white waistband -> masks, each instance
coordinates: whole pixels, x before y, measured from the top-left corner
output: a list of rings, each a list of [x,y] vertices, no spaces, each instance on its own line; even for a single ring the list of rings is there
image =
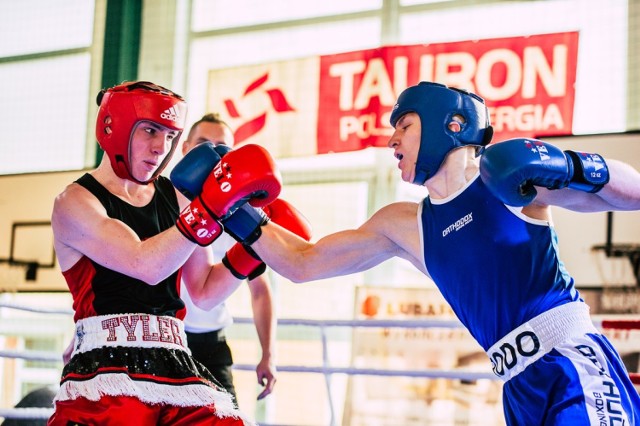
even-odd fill
[[[81,319],[76,322],[76,331],[73,355],[106,346],[114,347],[118,346],[127,347],[160,348],[176,349],[190,352],[187,346],[187,340],[182,321],[174,317],[132,313],[130,314],[119,314],[98,316]]]
[[[549,352],[555,347],[570,338],[584,335],[586,333],[598,333],[589,315],[589,307],[583,302],[571,302],[552,309],[537,316],[513,330],[493,345],[487,352],[493,366],[493,372],[499,377],[506,382],[520,373],[528,366],[536,361]]]

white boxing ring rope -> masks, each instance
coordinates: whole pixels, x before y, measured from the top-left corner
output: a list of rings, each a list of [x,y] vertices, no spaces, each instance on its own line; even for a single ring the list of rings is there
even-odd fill
[[[327,389],[331,413],[331,424],[334,424],[334,409],[330,391],[330,375],[335,374],[384,376],[410,377],[417,378],[438,378],[468,380],[488,379],[493,380],[500,380],[493,373],[456,370],[440,370],[432,369],[410,370],[394,370],[346,367],[332,367],[328,364],[326,327],[410,328],[463,328],[462,324],[457,320],[430,319],[426,320],[319,320],[297,319],[277,319],[278,326],[307,326],[320,328],[323,348],[323,366],[280,365],[276,367],[277,371],[297,373],[318,373],[324,375]],[[592,320],[597,329],[640,330],[640,319],[622,319],[618,316],[614,319],[605,315],[593,315]],[[6,409],[0,408],[0,418],[11,419],[48,419],[53,412],[52,408],[12,408]],[[0,350],[0,357],[28,359],[34,361],[61,361],[61,354],[42,351],[26,351]],[[0,301],[0,308],[7,308],[46,314],[73,314],[72,310],[37,308],[5,301]],[[256,366],[249,364],[234,364],[233,369],[248,371],[254,371]],[[234,323],[241,324],[253,324],[253,318],[234,318]],[[630,376],[632,381],[635,385],[640,385],[640,373],[631,372]]]

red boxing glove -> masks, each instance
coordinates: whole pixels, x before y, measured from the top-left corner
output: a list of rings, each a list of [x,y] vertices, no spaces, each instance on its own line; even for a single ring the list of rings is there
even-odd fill
[[[277,198],[281,190],[281,177],[274,161],[266,149],[258,145],[249,144],[229,152],[215,167],[204,183],[200,196],[203,204],[209,211],[212,216],[222,219],[233,213],[236,209],[247,202],[256,207],[260,207],[268,204]]]
[[[209,213],[205,207],[201,205],[201,200],[198,196],[181,212],[176,222],[177,229],[188,239],[202,246],[206,246],[210,244],[222,234],[222,225],[213,217]]]
[[[282,199],[277,199],[263,208],[268,217],[275,223],[290,231],[308,241],[312,238],[312,230],[311,225],[308,221],[293,205]]]
[[[240,243],[236,243],[227,251],[222,261],[222,262],[231,272],[236,278],[243,279],[253,279],[265,272],[266,266],[255,252],[251,248]]]

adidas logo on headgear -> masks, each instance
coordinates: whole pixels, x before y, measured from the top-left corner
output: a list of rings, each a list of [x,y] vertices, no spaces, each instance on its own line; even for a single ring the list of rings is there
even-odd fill
[[[174,107],[171,107],[167,109],[160,115],[162,119],[173,121],[177,121],[178,119],[178,113]]]

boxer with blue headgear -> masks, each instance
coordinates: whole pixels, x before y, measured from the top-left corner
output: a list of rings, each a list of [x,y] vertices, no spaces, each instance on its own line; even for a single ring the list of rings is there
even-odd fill
[[[460,89],[450,88],[441,84],[430,82],[423,82],[408,88],[401,93],[389,119],[393,128],[400,118],[406,114],[412,112],[416,113],[420,118],[423,129],[429,129],[422,132],[419,152],[416,164],[415,178],[413,183],[421,185],[435,174],[442,164],[448,153],[455,148],[467,145],[485,146],[490,142],[493,135],[493,129],[490,124],[489,114],[483,99],[475,94]],[[456,115],[462,116],[465,120],[459,132],[452,131],[448,126]]]
[[[263,227],[262,236],[250,246],[263,261],[280,275],[294,282],[306,282],[367,271],[391,258],[400,258],[408,261],[434,283],[454,313],[486,353],[496,375],[504,382],[502,396],[505,420],[486,418],[490,424],[525,425],[586,425],[609,424],[640,425],[640,397],[611,342],[594,327],[588,308],[559,256],[557,235],[552,225],[551,206],[585,212],[617,210],[640,210],[640,173],[628,164],[592,154],[566,151],[547,143],[527,138],[490,143],[493,133],[484,101],[476,95],[439,84],[423,82],[402,91],[390,118],[394,130],[386,145],[393,150],[403,181],[422,185],[428,194],[418,202],[402,200],[383,206],[357,228],[335,232],[312,242],[303,241],[269,223]]]

